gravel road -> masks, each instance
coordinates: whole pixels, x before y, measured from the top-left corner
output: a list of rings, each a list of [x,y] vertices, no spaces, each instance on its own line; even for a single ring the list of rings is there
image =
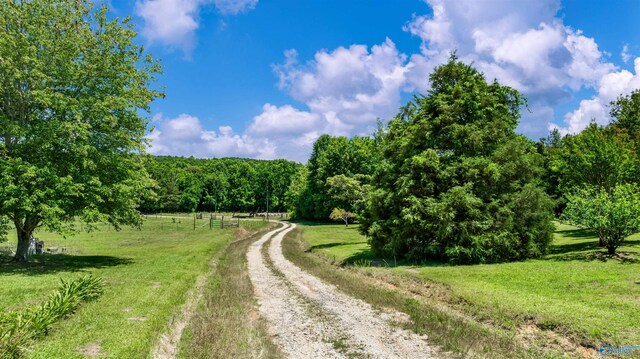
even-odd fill
[[[266,234],[252,245],[247,252],[249,272],[259,304],[261,313],[267,320],[275,341],[289,358],[434,358],[435,352],[424,337],[392,325],[391,321],[408,317],[402,313],[390,311],[381,312],[375,310],[367,303],[344,294],[336,288],[303,271],[285,258],[282,253],[281,243],[286,233],[295,228],[295,224],[287,224]],[[262,249],[265,244],[269,246],[267,255]]]

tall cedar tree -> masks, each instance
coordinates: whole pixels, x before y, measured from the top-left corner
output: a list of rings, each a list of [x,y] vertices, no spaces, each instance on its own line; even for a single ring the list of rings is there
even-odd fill
[[[552,202],[539,183],[543,161],[530,140],[514,133],[524,101],[517,91],[496,82],[488,84],[481,73],[452,56],[449,62],[437,68],[430,77],[431,89],[427,96],[420,96],[401,110],[400,114],[390,122],[383,140],[384,159],[373,180],[368,210],[363,217],[361,229],[368,237],[376,254],[416,260],[441,260],[453,263],[481,263],[517,260],[539,256],[545,253],[552,237]]]
[[[140,216],[136,209],[142,193],[151,182],[142,165],[140,153],[144,150],[147,121],[140,116],[140,110],[148,110],[149,103],[162,94],[149,88],[161,67],[134,42],[135,32],[129,18],[108,20],[106,7],[95,10],[87,0],[36,0],[26,1],[8,0],[0,3],[0,159],[0,216],[10,219],[17,229],[18,241],[15,260],[26,261],[30,237],[36,228],[42,226],[58,232],[72,229],[72,220],[78,217],[87,222],[108,221],[117,227],[123,224],[139,224]]]

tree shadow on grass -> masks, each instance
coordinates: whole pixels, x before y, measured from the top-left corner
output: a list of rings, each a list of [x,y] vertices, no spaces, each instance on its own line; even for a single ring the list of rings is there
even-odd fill
[[[554,233],[559,234],[560,234],[564,236],[566,238],[578,239],[582,239],[590,237],[597,237],[596,233],[591,230],[585,229],[572,229],[568,230],[559,230]]]
[[[300,224],[306,226],[312,227],[313,226],[321,226],[330,224],[334,224],[337,222],[325,221],[314,221],[298,219],[290,219],[286,221],[288,222],[296,224]]]
[[[350,222],[348,227],[345,226],[344,222],[328,220],[318,220],[314,221],[310,220],[294,219],[288,219],[287,222],[298,224],[311,227],[316,226],[323,226],[332,225],[341,226],[346,229],[353,229],[357,230],[359,222]]]
[[[134,262],[132,259],[112,256],[88,255],[50,254],[44,254],[40,256],[35,256],[31,262],[25,263],[14,262],[12,257],[4,254],[0,256],[0,275],[13,275],[17,274],[34,275],[39,275],[56,273],[61,272],[76,272],[91,269],[128,265]]]
[[[544,259],[558,261],[598,261],[605,262],[609,260],[615,260],[627,264],[640,262],[638,258],[638,253],[622,251],[620,249],[616,255],[611,255],[607,254],[606,249],[600,246],[598,242],[597,235],[592,231],[584,229],[577,229],[573,230],[564,230],[555,232],[563,235],[565,239],[575,240],[577,241],[564,244],[554,245],[550,248],[549,253]],[[630,240],[628,239],[623,242],[623,247],[636,247],[640,246],[640,240]],[[588,241],[583,240],[587,238],[592,238]]]
[[[599,261],[601,262],[616,261],[622,264],[633,264],[640,263],[637,253],[619,251],[615,254],[611,255],[604,251],[593,251],[587,252],[570,253],[563,255],[545,258],[548,260],[561,261],[582,261],[586,262]]]
[[[570,254],[576,254],[576,252],[580,252],[591,251],[601,249],[603,248],[599,246],[597,239],[592,240],[594,241],[584,242],[572,243],[557,245],[552,245],[549,251],[549,255],[554,256]]]
[[[324,249],[329,248],[346,245],[351,245],[367,243],[366,241],[359,241],[355,242],[351,241],[353,242],[336,242],[321,244],[308,247],[310,251],[313,251],[319,249]]]

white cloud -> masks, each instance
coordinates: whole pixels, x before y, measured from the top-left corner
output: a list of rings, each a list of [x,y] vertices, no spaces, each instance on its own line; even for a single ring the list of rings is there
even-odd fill
[[[591,121],[595,121],[600,124],[605,124],[610,121],[608,105],[620,95],[626,95],[635,90],[640,88],[640,57],[634,60],[634,70],[635,74],[627,70],[621,70],[604,74],[599,82],[597,94],[590,99],[582,100],[578,109],[565,115],[565,120],[566,127],[560,129],[565,133],[576,133],[582,131]]]
[[[222,126],[216,131],[205,130],[198,118],[187,114],[182,114],[175,118],[166,119],[156,115],[156,126],[148,136],[150,143],[149,152],[155,155],[179,155],[201,157],[249,157],[267,159],[275,158],[275,146],[266,139],[256,139],[246,135],[235,134],[232,128],[228,126]]]
[[[565,25],[557,15],[560,5],[560,0],[532,0],[524,1],[496,0],[487,1],[467,0],[450,1],[426,0],[434,10],[432,17],[428,15],[414,16],[404,29],[422,40],[421,53],[412,55],[409,80],[417,89],[424,90],[425,85],[420,85],[417,80],[426,78],[436,64],[441,63],[443,55],[455,50],[461,59],[484,72],[488,80],[496,78],[502,83],[516,88],[526,96],[533,113],[524,112],[519,130],[534,138],[546,135],[548,122],[553,120],[554,108],[561,103],[571,100],[575,93],[582,90],[597,90],[602,78],[618,69],[606,59],[606,55],[598,47],[594,39],[586,36],[580,31]]]
[[[212,3],[222,15],[235,15],[253,9],[259,0],[136,0],[135,7],[135,13],[144,19],[144,24],[141,33],[150,43],[154,44],[158,43],[166,46],[170,49],[180,49],[188,56],[197,43],[195,33],[199,26],[199,13],[202,8]]]
[[[254,118],[247,132],[256,135],[277,135],[302,133],[311,131],[317,126],[320,121],[320,115],[298,110],[289,105],[278,107],[267,103],[263,107],[263,112]]]
[[[199,26],[197,17],[200,7],[204,1],[202,0],[137,0],[135,7],[136,14],[142,17],[145,22],[141,32],[144,37],[151,43],[161,43],[171,48],[176,48],[188,53],[192,50],[195,45],[195,31]]]
[[[628,62],[632,57],[632,56],[629,51],[629,45],[627,44],[625,44],[621,52],[621,59],[622,59],[624,63],[628,63]]]
[[[286,51],[284,64],[273,67],[279,78],[280,88],[286,90],[293,98],[306,104],[312,113],[322,117],[333,131],[340,132],[350,129],[356,130],[371,125],[378,117],[389,118],[396,113],[400,105],[400,89],[407,84],[406,74],[408,70],[405,55],[398,52],[394,44],[389,38],[382,43],[369,48],[364,45],[352,45],[348,47],[339,47],[332,51],[321,50],[316,53],[313,60],[303,64],[299,64],[295,50]]]
[[[258,2],[258,0],[213,0],[216,7],[222,14],[228,14],[233,15],[237,14],[254,9]]]
[[[561,128],[562,132],[569,133],[576,133],[582,131],[589,123],[594,122],[601,124],[606,123],[608,119],[607,110],[600,100],[596,98],[586,100],[582,100],[578,109],[565,115],[565,122],[567,126],[565,128]]]
[[[317,52],[313,60],[300,64],[296,50],[286,50],[284,63],[274,66],[274,71],[278,76],[280,88],[286,91],[295,99],[307,106],[308,110],[301,110],[288,105],[278,107],[268,103],[264,105],[262,113],[254,117],[246,132],[251,138],[259,138],[275,145],[275,154],[305,163],[308,158],[314,141],[323,133],[347,136],[355,134],[371,134],[378,118],[389,118],[396,114],[400,106],[400,95],[402,88],[410,86],[406,76],[411,67],[416,67],[407,62],[407,57],[399,52],[391,40],[387,38],[383,43],[370,47],[363,45],[352,45],[348,47],[339,47],[331,51],[323,50]]]

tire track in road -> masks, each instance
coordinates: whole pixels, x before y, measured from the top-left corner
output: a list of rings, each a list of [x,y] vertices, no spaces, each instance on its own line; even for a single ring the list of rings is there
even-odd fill
[[[247,255],[249,273],[259,304],[261,314],[267,319],[275,341],[288,356],[294,358],[347,358],[335,348],[327,338],[334,336],[335,330],[326,321],[318,320],[305,308],[305,303],[288,288],[286,283],[269,268],[262,255],[261,249],[264,244],[275,235],[284,235],[294,227],[285,225],[285,227],[271,231],[250,246]]]
[[[248,252],[249,271],[260,303],[261,313],[267,318],[279,344],[283,347],[283,351],[293,358],[311,357],[318,358],[336,358],[350,356],[373,358],[433,358],[436,352],[428,343],[424,337],[390,324],[394,318],[403,317],[402,313],[390,311],[383,313],[376,311],[367,303],[344,294],[336,288],[303,271],[284,257],[281,244],[284,236],[295,227],[294,223],[282,229],[270,232],[252,245]],[[318,320],[305,311],[303,305],[304,301],[309,301],[318,308],[324,320]],[[260,250],[271,238],[271,243],[268,249],[269,257],[275,270],[269,268],[260,254]],[[346,345],[351,350],[335,350],[336,337],[340,339],[340,345]],[[334,341],[334,346],[327,344],[327,337]]]

